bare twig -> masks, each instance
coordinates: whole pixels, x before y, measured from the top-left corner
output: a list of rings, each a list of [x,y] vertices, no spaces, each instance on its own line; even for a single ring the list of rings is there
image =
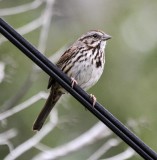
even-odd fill
[[[0,144],[6,141],[7,140],[8,140],[16,136],[17,135],[17,131],[15,129],[11,129],[2,133],[0,133]]]
[[[50,121],[44,125],[41,131],[36,133],[35,135],[23,143],[13,150],[12,151],[11,153],[6,156],[4,160],[13,160],[17,158],[24,153],[33,147],[37,144],[48,134],[55,128],[58,123],[58,113],[56,109],[54,109],[52,113],[52,117],[53,121],[54,122]]]
[[[107,160],[126,160],[134,156],[135,155],[135,151],[133,149],[129,148],[128,147],[125,151],[117,155],[110,158],[104,159]]]
[[[26,109],[26,108],[31,106],[33,104],[41,99],[43,99],[47,98],[47,94],[44,92],[39,92],[39,93],[29,99],[22,103],[9,110],[7,110],[7,111],[0,114],[0,121],[5,119],[15,114],[16,113],[20,112],[22,110]]]
[[[0,83],[4,80],[5,76],[5,63],[4,62],[0,62]]]
[[[43,53],[45,52],[47,39],[48,35],[51,22],[51,21],[53,14],[53,7],[55,0],[46,0],[46,5],[43,15],[42,13],[43,21],[42,19],[43,23],[42,21],[42,27],[39,40],[39,44],[38,49]]]
[[[112,138],[113,139],[109,139],[106,143],[105,141],[105,144],[98,149],[95,153],[90,156],[87,160],[96,160],[101,159],[99,158],[107,152],[107,151],[113,147],[117,146],[117,144],[118,146],[121,141],[120,139]]]
[[[6,101],[5,102],[1,107],[0,111],[3,112],[14,107],[26,93],[32,85],[36,78],[36,74],[35,73],[34,75],[32,70],[28,75],[27,77],[20,88],[17,90],[15,94]]]
[[[0,134],[0,145],[7,145],[10,151],[10,153],[13,149],[13,145],[10,141],[10,139],[14,138],[17,134],[17,131],[15,129],[11,129],[9,130],[4,132]]]
[[[62,156],[64,156],[70,153],[78,150],[87,145],[89,145],[95,142],[96,141],[108,136],[112,134],[112,132],[105,126],[100,122],[99,122],[90,129],[86,132],[81,135],[75,139],[65,144],[55,148],[42,153],[41,153],[33,158],[33,160],[37,160],[40,159],[45,160],[52,159],[50,160],[56,159]]]
[[[37,67],[39,66],[33,65],[33,68],[28,75],[26,79],[23,83],[22,85],[12,97],[10,98],[2,105],[0,110],[3,111],[4,111],[11,108],[15,106],[18,102],[26,93],[32,85],[33,83],[37,78],[38,73],[42,71],[41,68]],[[52,55],[50,58],[51,61],[56,62],[59,58],[65,49],[66,47],[67,49],[67,45],[64,46]]]
[[[1,9],[0,10],[0,16],[7,16],[21,13],[35,9],[39,7],[44,1],[45,0],[36,0],[30,3],[19,6],[9,8]]]
[[[38,49],[42,52],[45,52],[46,47],[46,43],[49,30],[50,26],[51,19],[53,15],[53,7],[55,0],[45,0],[46,4],[46,5],[45,9],[43,13],[39,18],[28,24],[16,30],[23,35],[30,32],[39,27],[42,26],[40,34]],[[12,96],[9,100],[4,103],[1,108],[2,111],[9,109],[16,105],[18,102],[25,94],[27,92],[37,76],[38,71],[39,71],[35,65],[33,65],[32,72],[31,70],[27,77],[27,78],[23,84],[18,90],[16,94]],[[0,43],[7,41],[3,36],[0,40]],[[30,4],[33,5],[35,4],[33,3],[37,4],[36,3],[41,0],[37,0],[37,2],[35,1]],[[54,55],[55,57],[55,54]]]
[[[41,26],[42,24],[43,17],[41,15],[40,17],[25,25],[17,29],[16,29],[18,33],[21,33],[19,34],[24,35],[33,31]],[[7,39],[2,36],[0,38],[0,44],[5,42],[9,40]]]

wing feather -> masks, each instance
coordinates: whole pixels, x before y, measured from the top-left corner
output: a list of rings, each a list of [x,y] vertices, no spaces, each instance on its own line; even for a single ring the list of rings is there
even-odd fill
[[[75,54],[77,51],[78,53],[78,47],[75,46],[77,45],[72,45],[72,47],[71,47],[65,51],[58,61],[56,65],[58,67],[59,67],[61,70],[66,61],[69,61],[69,58],[70,60],[74,53]],[[54,84],[56,80],[54,78],[50,77],[49,80],[47,88],[48,89]]]

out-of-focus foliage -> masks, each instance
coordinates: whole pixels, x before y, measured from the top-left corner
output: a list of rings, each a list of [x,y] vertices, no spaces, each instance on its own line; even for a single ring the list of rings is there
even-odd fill
[[[135,133],[147,144],[155,150],[157,150],[157,139],[156,135],[157,131],[157,49],[157,22],[156,18],[157,14],[157,1],[153,0],[149,1],[145,0],[95,0],[79,0],[75,1],[71,0],[57,0],[53,7],[53,14],[47,40],[45,53],[47,57],[50,56],[64,45],[73,42],[83,33],[92,29],[100,29],[111,35],[112,39],[108,43],[106,49],[106,63],[103,75],[97,84],[88,92],[94,94],[99,102],[105,106],[109,111],[121,121],[125,123],[130,119],[142,119],[142,124]],[[5,77],[0,82],[0,106],[2,106],[14,96],[27,79],[32,69],[33,63],[26,57],[14,46],[8,41],[2,43],[0,38],[0,62],[5,64],[4,71]],[[59,145],[77,136],[92,126],[97,120],[77,102],[73,97],[68,98],[69,104],[65,106],[61,103],[57,106],[59,111],[59,116],[68,121],[62,124],[41,141],[52,147]],[[12,139],[15,148],[34,134],[31,129],[36,116],[46,100],[41,100],[27,109],[20,112],[7,119],[0,124],[0,133],[10,128],[18,128],[18,136]],[[18,14],[6,16],[2,16],[5,20],[15,28],[19,28],[36,19],[42,14],[45,7],[45,2],[39,8],[26,12]],[[39,73],[31,83],[31,86],[22,98],[13,105],[16,105],[26,100],[35,94],[42,90],[46,90],[48,76],[44,73]],[[87,159],[88,155],[92,154],[97,147],[101,146],[104,142],[98,142],[96,144],[81,150],[61,159],[65,160],[76,159]],[[0,0],[0,9],[13,7],[31,2],[31,0],[19,1],[21,0]],[[27,39],[37,47],[38,47],[40,28],[39,28],[23,36]],[[101,158],[105,158],[115,154],[127,147],[124,143]],[[37,153],[37,150],[33,149],[22,155],[19,159],[27,160]],[[9,151],[7,146],[3,145],[0,148],[0,159],[5,157]],[[142,159],[138,156],[129,159],[135,160]],[[5,109],[1,107],[1,111]]]

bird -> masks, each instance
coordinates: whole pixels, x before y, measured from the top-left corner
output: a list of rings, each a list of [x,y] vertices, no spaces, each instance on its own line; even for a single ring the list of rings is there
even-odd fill
[[[71,83],[72,81],[71,87],[72,87],[76,84],[80,86],[82,89],[87,90],[91,87],[98,81],[102,74],[104,69],[105,59],[105,49],[107,40],[111,39],[111,36],[102,31],[98,30],[91,30],[79,37],[62,55],[56,64],[56,66],[62,70],[67,76],[71,78]],[[46,120],[49,114],[55,105],[62,95],[66,93],[65,89],[61,87],[57,81],[52,77],[50,77],[49,80],[47,88],[50,89],[50,93],[48,97],[44,106],[38,116],[33,126],[33,130],[35,130],[39,131],[42,127]],[[91,94],[91,98],[93,99],[93,107],[95,104],[96,100],[95,96]]]

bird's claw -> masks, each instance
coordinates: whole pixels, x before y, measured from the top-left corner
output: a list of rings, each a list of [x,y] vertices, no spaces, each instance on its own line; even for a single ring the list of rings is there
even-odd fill
[[[73,88],[75,84],[79,84],[78,83],[72,76],[71,79],[71,83],[72,81],[71,87]]]
[[[97,99],[96,98],[93,94],[90,94],[90,96],[93,102],[92,106],[94,107],[96,103]]]

